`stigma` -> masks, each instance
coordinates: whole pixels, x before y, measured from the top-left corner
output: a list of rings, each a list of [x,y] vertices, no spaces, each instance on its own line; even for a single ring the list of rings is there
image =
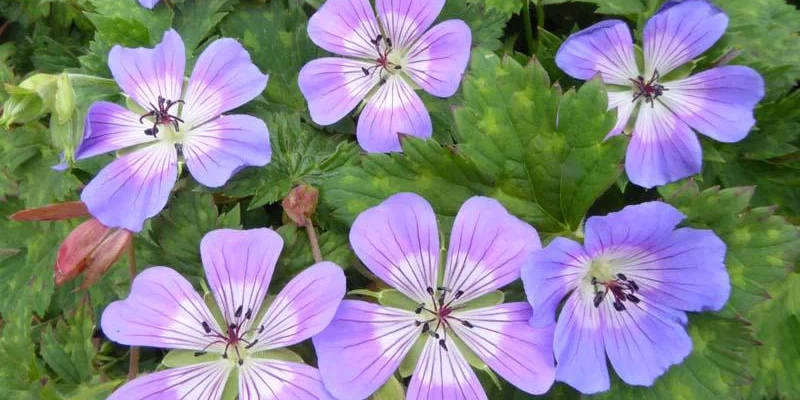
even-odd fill
[[[636,90],[631,101],[635,102],[641,98],[645,98],[645,103],[650,103],[652,108],[654,105],[654,100],[656,99],[669,89],[658,83],[660,76],[656,69],[650,79],[646,81],[643,76],[638,76],[637,79],[629,79],[633,84]]]
[[[150,102],[150,111],[147,113],[140,116],[139,122],[143,124],[145,118],[154,117],[153,126],[144,130],[145,135],[156,137],[159,132],[158,125],[171,125],[176,131],[179,130],[179,123],[185,123],[182,119],[174,115],[170,114],[170,109],[177,104],[185,104],[183,100],[178,100],[174,101],[163,97],[159,95],[157,100],[158,104],[154,105]]]
[[[468,321],[451,315],[462,307],[454,306],[453,303],[463,296],[464,292],[460,290],[454,292],[448,288],[442,287],[437,287],[435,291],[433,287],[428,287],[426,290],[431,297],[430,302],[422,303],[413,311],[417,314],[425,317],[425,319],[414,321],[415,326],[422,326],[421,334],[427,334],[437,340],[439,345],[443,350],[448,351],[446,340],[448,330],[452,330],[452,323],[458,323],[468,328],[472,328],[475,326]]]
[[[213,339],[203,350],[194,353],[195,356],[200,356],[206,354],[206,350],[215,345],[225,345],[224,350],[221,356],[224,359],[229,359],[229,352],[233,351],[236,356],[236,361],[240,366],[243,365],[246,357],[246,350],[248,350],[258,343],[258,339],[254,339],[250,340],[245,338],[255,333],[261,334],[264,330],[264,326],[262,325],[256,329],[243,330],[246,321],[251,319],[252,315],[252,310],[247,308],[246,312],[241,304],[235,311],[233,316],[234,320],[226,326],[224,332],[215,330],[207,321],[201,321],[201,326],[206,337]]]
[[[634,280],[628,279],[626,275],[619,272],[614,280],[600,281],[593,277],[591,279],[591,284],[593,285],[595,292],[593,303],[595,307],[599,307],[610,292],[613,296],[614,300],[612,304],[615,310],[621,312],[626,310],[625,302],[628,301],[634,304],[638,304],[641,300],[635,295],[639,290],[639,286]]]

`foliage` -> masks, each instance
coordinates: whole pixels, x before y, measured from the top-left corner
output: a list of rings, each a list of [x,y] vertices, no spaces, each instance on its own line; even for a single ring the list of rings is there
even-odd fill
[[[314,263],[308,234],[283,213],[280,202],[296,185],[307,184],[320,189],[320,203],[312,219],[323,258],[345,267],[350,293],[393,306],[411,308],[367,273],[349,246],[349,226],[359,213],[397,192],[414,191],[429,200],[446,232],[464,200],[477,195],[492,197],[538,230],[545,242],[558,235],[581,239],[585,217],[616,211],[628,204],[658,199],[671,203],[687,215],[684,226],[713,230],[727,245],[726,263],[733,289],[727,306],[719,313],[690,314],[689,330],[694,346],[692,354],[649,387],[627,386],[612,373],[612,390],[592,397],[607,399],[800,398],[800,275],[796,270],[800,253],[800,61],[800,10],[783,0],[713,0],[731,18],[726,35],[693,66],[700,72],[721,62],[754,67],[766,79],[766,96],[756,109],[756,129],[740,143],[720,143],[703,138],[704,166],[701,175],[649,191],[628,183],[622,166],[628,139],[624,135],[604,141],[615,120],[600,80],[579,82],[565,75],[555,64],[555,54],[569,33],[610,17],[628,20],[637,37],[663,0],[448,0],[438,20],[463,19],[473,31],[472,60],[456,95],[443,99],[419,92],[435,126],[432,140],[402,137],[402,153],[364,154],[354,139],[354,117],[324,128],[313,123],[297,82],[299,70],[311,60],[328,55],[307,36],[308,19],[325,0],[163,0],[151,11],[134,0],[0,0],[0,103],[0,210],[2,214],[79,198],[82,189],[115,154],[75,162],[74,153],[84,133],[84,119],[91,103],[100,100],[126,104],[106,64],[113,46],[149,47],[160,41],[166,28],[176,28],[187,45],[188,75],[202,50],[218,37],[233,37],[242,43],[259,69],[270,76],[265,93],[235,112],[262,118],[269,128],[273,160],[264,167],[242,169],[223,188],[207,189],[183,172],[166,208],[133,238],[138,269],[156,265],[172,266],[205,291],[199,244],[204,234],[215,229],[269,227],[280,233],[285,245],[269,290],[272,295],[292,277]],[[0,399],[104,399],[126,379],[129,349],[105,339],[98,325],[103,308],[129,292],[128,256],[124,256],[94,287],[80,292],[75,281],[57,288],[52,279],[58,245],[82,220],[21,222],[0,218]],[[531,399],[493,374],[472,354],[470,359],[491,399]],[[386,400],[403,399],[414,354],[372,398]],[[151,372],[190,356],[153,350],[142,351],[141,371]],[[313,346],[305,341],[279,356],[315,364]],[[544,398],[577,399],[583,395],[558,382]],[[519,283],[488,298],[521,300]]]

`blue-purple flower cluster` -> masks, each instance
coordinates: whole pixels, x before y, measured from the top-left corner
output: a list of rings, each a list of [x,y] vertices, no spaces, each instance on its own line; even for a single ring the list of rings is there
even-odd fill
[[[330,262],[317,263],[295,277],[273,298],[266,292],[284,242],[270,229],[212,231],[201,242],[202,261],[217,308],[210,306],[185,278],[168,267],[150,267],[135,279],[128,298],[111,304],[103,314],[102,329],[111,340],[128,345],[195,351],[198,363],[157,372],[125,384],[111,399],[219,399],[235,375],[239,399],[365,399],[385,384],[405,360],[414,366],[406,399],[487,399],[473,367],[488,368],[526,393],[543,394],[558,380],[588,394],[609,390],[608,361],[624,383],[647,386],[692,352],[686,312],[716,311],[725,306],[732,286],[724,264],[726,246],[712,231],[678,227],[685,216],[668,204],[651,201],[586,221],[581,242],[557,237],[543,249],[536,229],[511,214],[496,200],[475,196],[463,204],[453,224],[446,256],[442,257],[439,226],[432,206],[418,195],[401,192],[360,214],[351,227],[350,244],[361,262],[375,277],[408,299],[400,305],[388,306],[360,300],[344,300],[346,283],[342,269]],[[242,167],[267,165],[272,154],[265,122],[251,116],[226,113],[252,100],[266,88],[267,80],[237,41],[223,38],[211,43],[199,58],[184,88],[185,50],[180,36],[171,29],[154,49],[113,47],[108,66],[123,92],[141,108],[138,113],[109,102],[96,102],[89,110],[83,142],[76,154],[77,160],[112,151],[126,150],[85,187],[82,197],[92,215],[105,225],[140,232],[145,221],[164,209],[183,162],[198,183],[219,188]],[[556,56],[556,64],[574,78],[589,79],[598,74],[608,86],[609,108],[617,110],[618,122],[609,135],[632,134],[625,166],[631,182],[650,188],[700,172],[702,155],[696,131],[722,142],[741,141],[754,125],[753,108],[763,96],[763,80],[753,69],[734,66],[716,67],[692,76],[673,76],[676,70],[711,47],[725,32],[728,17],[706,0],[669,1],[646,23],[643,34],[644,67],[639,69],[630,32],[623,21],[605,21],[569,36]],[[400,152],[400,133],[430,138],[433,124],[415,88],[443,98],[455,94],[470,57],[471,33],[464,21],[452,20],[433,25],[445,0],[376,0],[376,12],[368,0],[328,0],[309,21],[308,33],[316,45],[340,56],[313,60],[300,71],[299,84],[316,124],[334,124],[365,102],[355,132],[366,152]],[[275,351],[312,338],[319,368],[275,358]],[[527,302],[485,301],[519,278],[524,285]],[[158,2],[139,0],[150,9]]]

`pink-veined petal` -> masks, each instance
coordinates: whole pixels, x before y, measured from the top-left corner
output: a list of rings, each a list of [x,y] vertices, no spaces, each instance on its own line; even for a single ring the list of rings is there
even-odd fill
[[[261,119],[247,115],[225,115],[204,124],[192,130],[183,145],[183,152],[185,156],[186,164],[193,177],[202,184],[209,187],[221,187],[239,170],[248,166],[263,166],[270,162],[272,154],[268,129],[265,123]]]
[[[249,54],[238,41],[228,38],[223,38],[215,41],[208,46],[199,57],[195,65],[190,78],[181,115],[182,119],[191,127],[195,127],[224,113],[248,102],[262,93],[266,87],[268,79],[267,75],[261,73],[257,66],[252,62]]]
[[[422,327],[415,324],[416,315],[409,311],[395,309],[361,301],[343,300],[331,323],[325,330],[312,338],[317,355],[320,372],[325,386],[335,398],[342,400],[360,400],[366,398],[382,386],[397,369],[421,333]]]
[[[152,49],[146,48],[126,48],[118,45],[113,47],[109,53],[108,58],[109,67],[114,78],[123,91],[142,107],[148,110],[158,106],[159,95],[167,100],[175,101],[180,100],[186,59],[184,45],[181,37],[174,29],[166,31],[161,42]]]
[[[745,138],[755,124],[753,112],[754,106],[764,97],[764,80],[754,69],[741,66],[722,66],[680,80],[667,83],[668,89],[660,99],[680,119],[699,132],[716,140],[724,142],[736,142]]]
[[[602,324],[599,309],[593,306],[592,302],[593,294],[582,291],[575,291],[568,299],[559,316],[554,335],[554,352],[557,364],[556,369],[556,380],[564,382],[585,394],[592,394],[610,389],[610,381],[608,372],[602,332]]]
[[[271,304],[259,326],[258,343],[253,347],[253,351],[265,350],[290,346],[312,337],[322,331],[331,321],[346,291],[346,283],[344,274],[341,267],[331,262],[320,262],[305,270],[292,279],[276,297]]]
[[[127,383],[115,391],[107,400],[216,400],[221,398],[227,380],[233,368],[233,364],[226,361],[216,361],[169,369],[145,375]]]
[[[555,58],[556,64],[569,75],[578,79],[587,80],[600,73],[604,82],[617,85],[631,86],[631,79],[636,79],[639,74],[634,55],[634,47],[629,28],[622,20],[609,20],[598,23],[571,35],[560,47]]]
[[[356,254],[368,269],[383,281],[418,302],[425,302],[430,299],[428,288],[436,288],[439,266],[439,237],[436,217],[429,203],[421,197],[413,193],[400,193],[390,197],[378,205],[363,212],[356,218],[349,235],[350,242]]]
[[[145,220],[156,215],[165,207],[172,189],[177,179],[177,153],[172,145],[162,142],[145,147],[120,157],[102,169],[94,179],[82,190],[81,199],[86,205],[90,213],[107,227],[121,227],[134,232],[142,231]]]
[[[502,287],[519,278],[523,262],[532,252],[541,248],[539,236],[533,227],[508,213],[500,203],[493,199],[485,197],[473,197],[463,204],[456,217],[452,230],[443,284],[448,289],[447,299],[457,298],[452,304],[461,304]]]
[[[247,331],[252,324],[252,319],[258,312],[265,296],[280,253],[283,246],[282,237],[272,230],[264,228],[260,229],[244,230],[221,229],[210,232],[203,237],[200,247],[202,262],[209,285],[227,323],[241,324],[240,331]]]
[[[657,100],[653,104],[647,103],[642,103],[626,155],[625,166],[630,181],[645,188],[650,188],[672,182],[695,174],[701,171],[702,159],[702,150],[698,139],[693,131]]]
[[[390,76],[369,101],[358,119],[357,128],[357,139],[362,148],[368,152],[376,153],[401,151],[400,140],[400,133],[422,138],[429,138],[432,134],[432,123],[431,118],[421,99],[408,84],[400,76]]]
[[[437,339],[431,337],[427,339],[408,388],[406,400],[481,400],[488,399],[484,390],[476,375],[454,342],[448,338],[446,342],[447,350],[442,346]]]
[[[286,399],[303,400],[335,400],[325,389],[317,369],[303,364],[279,360],[259,359],[248,359],[240,369],[239,382],[239,400],[282,400]]]
[[[533,327],[546,327],[556,322],[556,309],[564,297],[578,285],[580,280],[587,269],[591,261],[581,245],[569,239],[557,237],[543,249],[533,252],[524,263],[521,273],[521,278],[524,285],[526,296],[533,310],[530,322]]]
[[[368,0],[327,0],[310,18],[307,30],[312,41],[323,49],[338,55],[372,59],[377,59],[379,53],[372,42],[381,34],[373,9]]]
[[[145,130],[152,127],[151,122],[147,121],[139,122],[140,117],[124,107],[108,102],[100,101],[92,104],[87,113],[83,139],[75,154],[75,159],[79,160],[105,153],[119,150],[157,140],[154,136],[144,134]]]
[[[431,25],[443,8],[445,0],[376,0],[376,6],[379,19],[387,35],[392,41],[393,47],[401,49],[406,49],[416,41]]]
[[[110,340],[127,345],[193,350],[206,350],[222,353],[224,344],[212,344],[216,339],[207,335],[204,324],[217,333],[221,331],[215,319],[203,300],[187,280],[171,268],[163,267],[153,267],[146,269],[135,278],[129,295],[126,299],[114,302],[105,308],[101,320],[101,326],[104,333]]]
[[[368,69],[375,66],[367,62],[329,57],[311,61],[302,68],[299,74],[298,82],[300,89],[307,101],[312,119],[315,123],[322,125],[330,125],[340,120],[353,110],[379,82],[380,72]]]
[[[470,328],[460,323],[452,323],[452,327],[457,334],[489,367],[515,386],[530,394],[542,394],[548,391],[554,382],[555,372],[552,343],[555,324],[542,328],[535,328],[528,324],[532,316],[531,306],[523,301],[473,310],[453,313],[453,316],[471,324]]]
[[[619,312],[612,307],[612,296],[608,296],[600,306],[599,311],[603,320],[603,338],[607,355],[614,369],[623,381],[631,385],[649,386],[672,365],[679,363],[691,353],[692,342],[683,325],[686,317],[682,312],[667,311],[651,303],[643,294],[638,304],[627,302],[625,311]]]
[[[635,107],[636,103],[632,101],[634,95],[634,91],[623,91],[619,92],[608,92],[608,110],[615,109],[617,110],[617,120],[614,127],[612,129],[607,135],[605,139],[608,139],[619,134],[623,133],[630,119],[632,113]]]
[[[441,97],[451,97],[457,90],[470,57],[471,39],[471,30],[462,20],[449,20],[436,25],[422,36],[414,45],[409,52],[405,72],[421,87],[430,94]]]
[[[699,56],[719,40],[727,28],[728,18],[721,10],[706,0],[688,0],[686,1],[670,1],[664,4],[656,14],[646,22],[643,34],[643,41],[645,68],[645,78],[649,79],[656,71],[663,76],[678,67]]]

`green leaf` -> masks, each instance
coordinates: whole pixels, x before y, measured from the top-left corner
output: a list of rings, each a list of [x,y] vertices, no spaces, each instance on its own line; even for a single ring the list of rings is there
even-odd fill
[[[470,28],[472,35],[472,42],[473,46],[478,46],[494,50],[501,48],[502,44],[500,40],[503,34],[507,21],[511,18],[512,14],[508,10],[486,9],[485,0],[469,0],[465,1],[447,1],[442,12],[437,20],[442,21],[453,19],[459,19],[465,21]],[[491,2],[506,1],[504,0],[487,0]]]
[[[106,42],[112,44],[118,44],[129,47],[151,46],[161,41],[164,32],[170,28],[173,17],[173,11],[167,7],[158,7],[152,11],[141,6],[138,1],[128,0],[91,0],[95,12],[87,15],[97,30],[97,34]]]
[[[314,186],[319,185],[337,174],[341,167],[354,164],[357,160],[358,150],[356,145],[350,142],[343,142],[321,134],[301,122],[299,116],[282,113],[267,113],[266,120],[271,134],[272,160],[265,167],[247,169],[235,177],[221,190],[231,196],[242,197],[252,195],[254,196],[249,205],[249,210],[263,205],[277,202],[287,195],[294,186],[304,183]]]
[[[45,376],[44,367],[36,357],[35,346],[31,338],[30,316],[32,311],[23,305],[12,315],[4,313],[4,324],[0,341],[0,398],[7,399],[35,399],[36,389],[42,385],[37,381]]]
[[[522,8],[523,3],[530,0],[478,0],[474,3],[480,3],[485,6],[487,11],[497,11],[502,12],[508,14],[518,14]]]
[[[222,20],[232,8],[231,6],[238,0],[187,0],[183,2],[176,4],[176,11],[174,24],[175,28],[180,34],[183,40],[187,50],[187,56],[191,57],[197,47]]]
[[[272,287],[281,287],[298,273],[315,264],[310,245],[305,229],[291,223],[280,227],[277,231],[284,240],[284,248],[281,256],[278,261],[278,265],[273,280]],[[318,233],[318,240],[321,252],[324,260],[333,262],[346,269],[354,262],[355,256],[350,249],[347,235],[333,230]]]
[[[595,12],[599,14],[622,15],[638,14],[647,10],[648,0],[543,0],[543,4],[547,5],[564,3],[567,2],[577,1],[595,4],[599,7]]]
[[[748,208],[754,189],[750,187],[733,188],[727,189],[711,188],[701,192],[692,181],[681,184],[676,184],[660,189],[666,201],[680,209],[687,217],[683,224],[693,227],[713,230],[727,245],[726,264],[731,279],[732,291],[728,306],[743,316],[756,305],[771,297],[768,291],[768,286],[786,278],[788,271],[794,266],[800,251],[800,229],[789,224],[785,219],[774,215],[774,208]]]
[[[302,66],[321,55],[321,50],[311,42],[306,30],[307,17],[300,7],[287,7],[284,0],[274,0],[267,5],[245,4],[232,11],[222,24],[222,31],[225,36],[239,38],[250,54],[255,64],[263,71],[269,74],[270,78],[265,95],[268,101],[281,105],[296,112],[305,112],[306,104],[297,84],[297,77]]]
[[[74,314],[63,320],[58,321],[54,329],[45,331],[41,340],[41,356],[48,366],[55,371],[60,378],[73,385],[78,385],[89,381],[92,377],[93,372],[92,361],[95,354],[95,350],[91,340],[94,329],[93,316],[89,307],[84,303],[77,308]]]
[[[772,99],[784,93],[795,85],[796,80],[800,73],[800,66],[795,55],[800,54],[800,38],[797,34],[800,29],[800,14],[795,6],[788,4],[783,0],[718,0],[713,3],[724,10],[730,19],[726,33],[726,37],[731,44],[742,51],[741,55],[734,60],[734,65],[743,63],[758,69],[764,75],[767,85],[767,98]]]
[[[444,148],[430,141],[406,138],[402,141],[404,154],[372,155],[365,158],[360,168],[347,168],[323,186],[323,199],[333,210],[333,215],[345,222],[351,222],[358,213],[397,192],[406,191],[416,192],[431,202],[435,211],[449,224],[464,201],[475,195],[491,196],[499,200],[514,214],[533,224],[542,233],[568,235],[577,230],[589,207],[620,175],[625,139],[620,137],[604,142],[604,138],[613,125],[615,116],[606,112],[607,97],[599,80],[590,81],[577,92],[571,90],[563,95],[558,87],[551,87],[545,71],[535,61],[524,67],[509,57],[501,59],[492,53],[476,50],[473,55],[471,72],[464,81],[464,105],[454,112],[460,145]]]

